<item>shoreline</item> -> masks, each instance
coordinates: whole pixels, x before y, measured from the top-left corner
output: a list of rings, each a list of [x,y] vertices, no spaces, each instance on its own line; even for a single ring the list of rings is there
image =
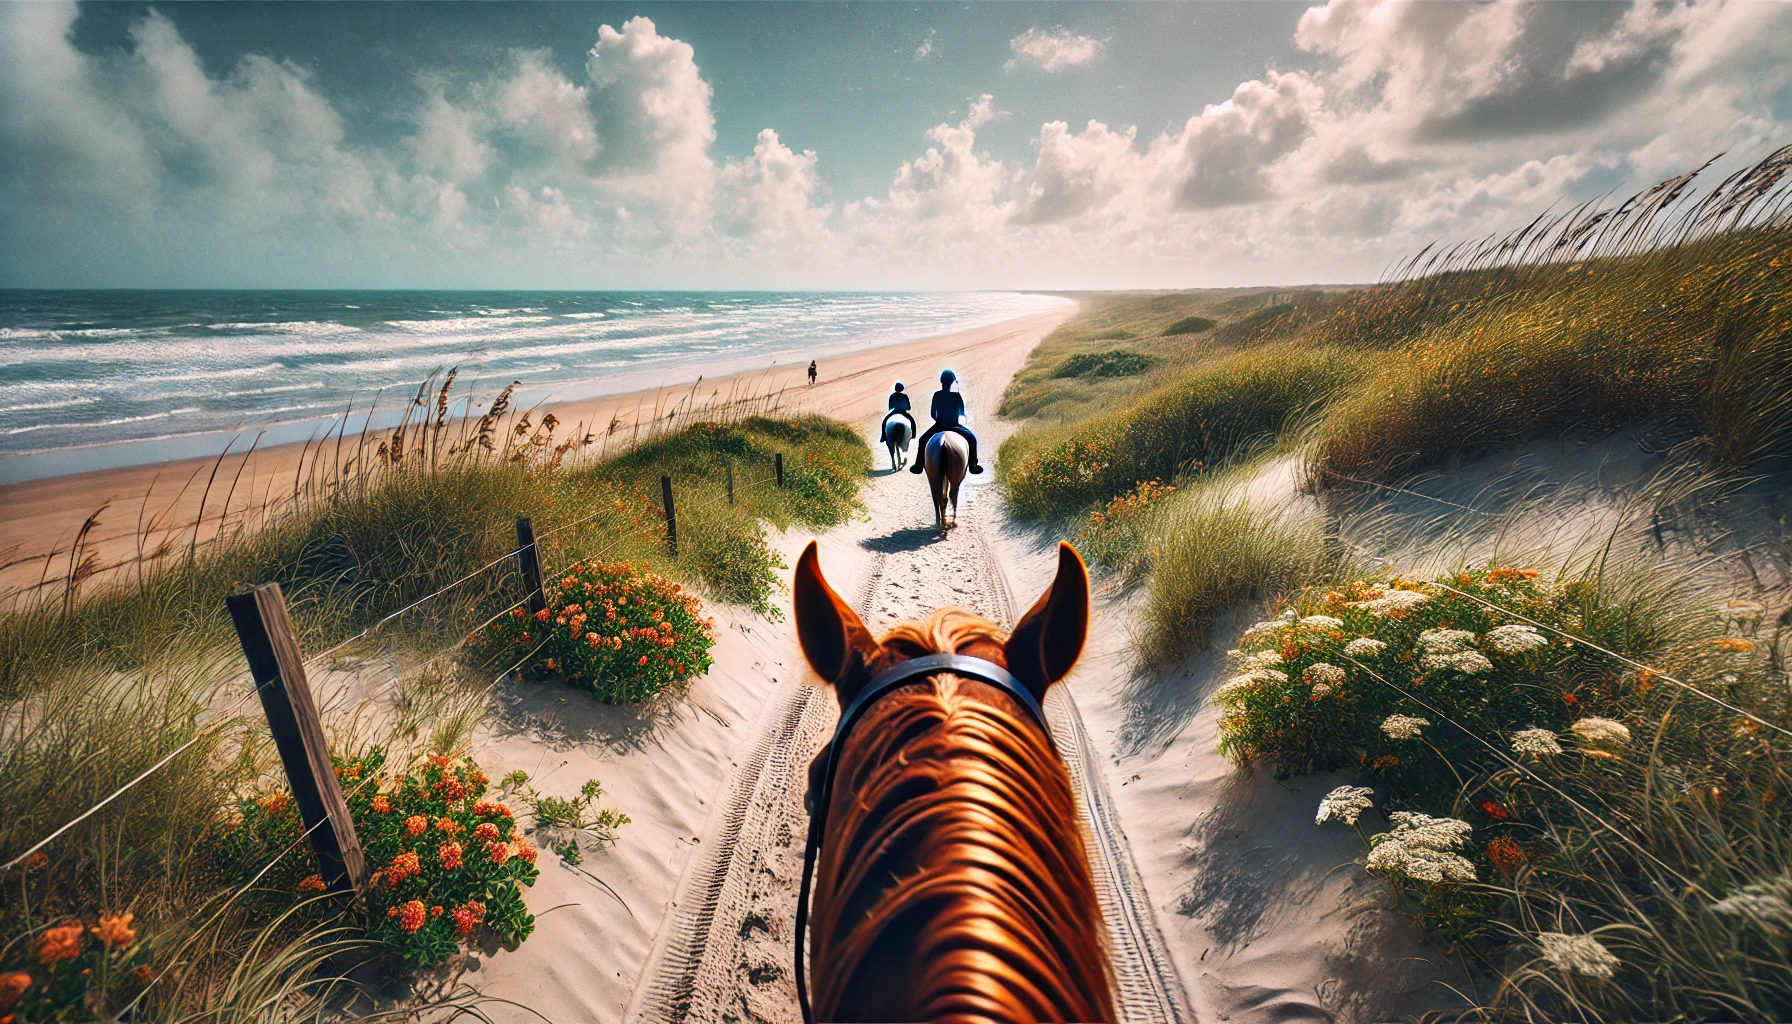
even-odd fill
[[[309,436],[250,450],[82,471],[0,485],[0,598],[15,604],[55,588],[90,557],[94,569],[82,572],[88,583],[158,558],[166,545],[179,548],[252,527],[263,516],[282,507],[306,480],[307,452],[318,448],[315,425]],[[513,408],[512,413],[551,414],[575,436],[598,433],[596,457],[661,423],[670,407],[673,427],[701,420],[706,413],[749,415],[756,411],[824,415],[856,424],[881,412],[890,383],[898,379],[923,396],[930,391],[933,368],[948,356],[973,367],[984,350],[1023,344],[1029,349],[1078,308],[1070,301],[1060,308],[926,338],[815,356],[822,372],[813,388],[806,383],[806,361],[710,376],[704,371],[715,364],[691,364],[698,378],[655,387]],[[376,427],[338,442],[351,450],[378,442],[389,428]]]

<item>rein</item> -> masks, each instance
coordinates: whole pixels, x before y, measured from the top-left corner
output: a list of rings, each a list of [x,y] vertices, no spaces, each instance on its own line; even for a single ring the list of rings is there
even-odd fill
[[[819,793],[815,797],[806,844],[795,924],[794,947],[796,984],[804,1024],[814,1024],[808,991],[805,952],[812,878],[824,832],[840,751],[853,726],[876,701],[896,689],[921,678],[947,672],[991,685],[1013,697],[1045,728],[1045,716],[1037,698],[1005,668],[987,660],[953,653],[942,653],[909,659],[874,676],[842,714],[831,742]]]

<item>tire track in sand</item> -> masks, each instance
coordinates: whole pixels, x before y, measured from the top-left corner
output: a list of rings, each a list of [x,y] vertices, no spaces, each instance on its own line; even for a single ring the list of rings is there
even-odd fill
[[[790,964],[791,930],[808,817],[802,805],[809,762],[825,740],[838,714],[829,693],[785,679],[762,714],[754,744],[732,775],[645,966],[628,1018],[641,1024],[700,1022],[790,1024],[800,1020]],[[943,541],[932,540],[932,513],[923,491],[906,472],[877,479],[867,501],[885,534],[864,540],[873,557],[854,604],[875,633],[951,604],[964,607],[1009,627],[1018,612],[998,560],[982,532],[986,519],[1000,516],[994,489],[965,487],[959,527]],[[1172,1024],[1194,1021],[1108,798],[1105,781],[1067,687],[1055,686],[1046,699],[1047,721],[1070,772],[1112,953],[1119,1017],[1127,1024]]]

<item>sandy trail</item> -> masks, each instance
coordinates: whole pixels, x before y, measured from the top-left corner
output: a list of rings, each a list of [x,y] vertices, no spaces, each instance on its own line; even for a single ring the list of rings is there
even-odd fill
[[[808,819],[802,805],[808,764],[830,733],[839,712],[830,692],[815,685],[795,684],[784,687],[761,722],[755,747],[729,780],[719,813],[704,836],[703,852],[680,884],[676,913],[668,919],[636,992],[629,1019],[649,1024],[695,1021],[798,1021],[791,964],[791,930]],[[961,497],[958,525],[944,540],[937,537],[921,477],[884,471],[866,491],[870,520],[830,534],[823,552],[823,569],[875,632],[925,617],[941,606],[961,606],[1008,627],[1034,594],[1015,595],[988,536],[1004,522],[997,494],[984,478],[971,478]],[[1104,778],[1069,691],[1060,685],[1047,698],[1048,723],[1071,772],[1114,957],[1122,1020],[1130,1022],[1193,1021],[1116,818]],[[987,371],[965,390],[972,408],[991,408],[1006,377],[992,384]],[[1000,431],[984,431],[985,451],[993,453]]]

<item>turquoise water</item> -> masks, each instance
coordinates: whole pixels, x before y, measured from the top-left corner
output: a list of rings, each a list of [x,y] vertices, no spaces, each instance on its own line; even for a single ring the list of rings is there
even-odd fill
[[[512,380],[523,380],[526,401],[573,398],[695,379],[698,365],[735,371],[813,357],[821,362],[846,351],[946,333],[1050,308],[1063,300],[1022,293],[823,293],[196,291],[0,291],[0,482],[198,454],[215,454],[233,434],[263,434],[263,444],[302,438],[351,407],[364,410],[377,397],[396,408],[430,375],[458,366],[462,383],[490,392]]]

